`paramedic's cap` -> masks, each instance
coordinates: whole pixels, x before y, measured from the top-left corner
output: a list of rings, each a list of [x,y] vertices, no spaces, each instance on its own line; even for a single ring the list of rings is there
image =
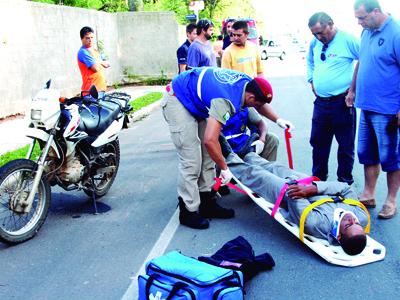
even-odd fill
[[[270,83],[265,79],[261,77],[256,77],[248,84],[254,85],[253,89],[256,99],[260,100],[265,103],[269,103],[272,101],[273,95],[272,87]]]

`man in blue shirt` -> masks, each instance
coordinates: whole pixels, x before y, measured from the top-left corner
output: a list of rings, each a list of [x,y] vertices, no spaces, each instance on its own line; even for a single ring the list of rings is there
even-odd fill
[[[370,207],[375,207],[375,190],[380,168],[387,173],[387,179],[388,193],[384,204],[377,217],[385,219],[391,218],[397,213],[396,199],[400,184],[400,131],[399,127],[400,107],[400,25],[388,15],[383,13],[377,0],[357,0],[354,5],[355,15],[359,23],[364,29],[361,36],[360,57],[353,80],[351,91],[352,97],[348,100],[351,105],[355,94],[355,104],[361,111],[358,139],[358,155],[360,163],[364,165],[365,181],[364,189],[359,198],[364,204]]]
[[[191,23],[186,26],[186,33],[187,39],[177,50],[178,69],[178,73],[180,73],[186,70],[187,68],[187,63],[188,49],[191,44],[196,37],[197,37],[196,28],[196,24],[192,23]]]
[[[200,19],[197,24],[197,37],[189,47],[188,52],[187,64],[189,68],[208,66],[217,66],[216,60],[216,56],[214,50],[210,41],[213,33],[214,27],[213,23],[209,20],[205,19]]]
[[[312,90],[316,97],[314,105],[310,143],[313,148],[313,159],[312,174],[326,182],[328,174],[328,163],[333,137],[335,137],[338,143],[337,161],[338,161],[337,177],[339,182],[353,183],[352,171],[354,163],[354,147],[356,124],[356,112],[354,108],[346,105],[345,99],[352,80],[354,68],[354,61],[358,59],[359,51],[359,43],[356,38],[334,27],[333,21],[330,16],[322,11],[311,16],[308,25],[315,38],[311,42],[307,62],[307,74]]]

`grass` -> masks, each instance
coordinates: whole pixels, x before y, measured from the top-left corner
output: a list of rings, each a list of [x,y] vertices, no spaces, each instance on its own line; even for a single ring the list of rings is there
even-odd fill
[[[14,160],[18,159],[25,158],[28,151],[30,145],[27,145],[23,147],[13,151],[8,152],[4,154],[0,155],[0,166],[2,166],[8,162]],[[41,152],[38,143],[36,143],[31,158],[32,160],[36,160],[39,156]]]
[[[151,92],[143,96],[137,98],[131,101],[130,104],[133,108],[133,111],[137,111],[142,108],[151,104],[161,99],[163,94],[161,93],[163,92]]]
[[[130,103],[133,108],[133,111],[136,111],[159,100],[162,98],[162,92],[150,92],[150,93],[132,100]],[[8,162],[17,159],[25,158],[29,148],[29,144],[23,147],[13,151],[8,152],[4,154],[0,155],[0,166],[2,166]],[[31,159],[35,160],[39,157],[40,153],[40,149],[38,144],[36,143]]]

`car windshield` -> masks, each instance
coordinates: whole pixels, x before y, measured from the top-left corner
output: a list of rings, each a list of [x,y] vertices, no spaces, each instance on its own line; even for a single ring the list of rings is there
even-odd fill
[[[253,27],[252,29],[250,26],[249,30],[249,34],[248,39],[256,39],[258,38],[258,34],[257,29]]]

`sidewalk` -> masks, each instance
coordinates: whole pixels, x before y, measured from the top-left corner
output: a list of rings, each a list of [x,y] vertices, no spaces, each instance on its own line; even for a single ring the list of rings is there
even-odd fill
[[[13,117],[0,121],[0,155],[4,154],[4,153],[15,150],[24,146],[30,143],[32,139],[25,137],[25,129],[27,126],[27,122],[22,115],[21,116]],[[117,90],[120,91],[125,92],[131,95],[132,99],[135,99],[144,95],[151,92],[161,92],[164,90],[164,86],[126,86],[128,87],[123,87]],[[134,120],[142,118],[145,115],[149,113],[152,109],[158,105],[157,101],[154,105],[150,105],[134,113]]]

